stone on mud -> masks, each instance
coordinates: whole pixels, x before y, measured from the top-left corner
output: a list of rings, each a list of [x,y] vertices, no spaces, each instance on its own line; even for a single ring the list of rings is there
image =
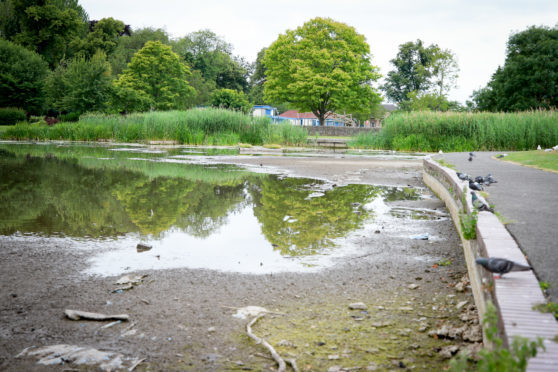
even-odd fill
[[[361,302],[356,302],[358,303],[353,303],[349,304],[349,309],[354,310],[366,310],[368,309],[367,305]]]

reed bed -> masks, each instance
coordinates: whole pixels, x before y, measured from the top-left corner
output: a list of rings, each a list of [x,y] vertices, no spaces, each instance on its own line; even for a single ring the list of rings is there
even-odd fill
[[[351,141],[350,146],[360,148],[389,149],[404,151],[419,151],[436,152],[440,150],[445,152],[487,150],[487,151],[535,149],[539,144],[542,148],[558,145],[558,111],[535,111],[511,113],[459,113],[417,112],[393,114],[386,119],[382,130],[376,133],[366,133],[358,135]]]
[[[89,114],[82,116],[78,123],[59,123],[51,127],[45,125],[21,123],[0,133],[0,137],[5,139],[28,140],[57,140],[90,141],[112,140],[123,142],[139,142],[151,140],[161,140],[176,141],[182,144],[199,145],[233,145],[239,143],[248,143],[254,145],[260,145],[271,142],[292,145],[300,145],[306,143],[307,131],[298,127],[274,124],[267,117],[252,117],[238,112],[221,109],[193,109],[186,111],[175,111],[140,113],[130,114],[125,116],[119,115]]]

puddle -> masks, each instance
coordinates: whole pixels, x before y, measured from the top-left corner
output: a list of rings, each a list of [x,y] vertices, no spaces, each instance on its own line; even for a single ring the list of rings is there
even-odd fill
[[[247,273],[268,273],[286,271],[310,272],[334,265],[338,259],[359,252],[355,237],[374,234],[378,229],[389,236],[404,237],[425,232],[431,222],[447,217],[435,210],[387,205],[394,201],[418,201],[427,197],[423,189],[352,184],[341,187],[319,180],[250,172],[234,165],[192,164],[180,158],[197,149],[176,147],[162,151],[140,146],[45,144],[41,145],[0,143],[0,197],[3,207],[0,213],[0,234],[15,239],[32,239],[38,236],[61,240],[65,246],[90,250],[92,255],[87,273],[98,275],[116,275],[137,270],[180,268],[200,268]],[[138,242],[152,248],[137,249]],[[431,240],[441,239],[431,232]]]

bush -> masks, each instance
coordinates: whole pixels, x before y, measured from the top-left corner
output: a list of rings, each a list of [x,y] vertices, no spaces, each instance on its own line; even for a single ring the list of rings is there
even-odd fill
[[[17,108],[0,108],[0,125],[13,125],[20,121],[26,121],[26,116],[25,112],[21,109]]]
[[[61,115],[60,116],[59,118],[61,122],[75,122],[79,121],[80,115],[78,112],[71,112],[73,113],[69,113]]]

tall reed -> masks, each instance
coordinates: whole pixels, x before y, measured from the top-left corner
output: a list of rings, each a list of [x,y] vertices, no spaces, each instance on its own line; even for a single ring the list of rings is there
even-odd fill
[[[126,142],[138,142],[150,140],[170,140],[185,144],[199,145],[203,144],[218,145],[232,145],[240,142],[258,145],[271,142],[284,144],[297,145],[306,143],[306,131],[301,128],[292,126],[288,129],[281,125],[272,124],[268,117],[252,117],[238,112],[221,109],[193,109],[186,111],[175,111],[140,113],[130,114],[125,116],[117,115],[91,114],[83,115],[77,123],[59,123],[51,127],[43,125],[21,123],[0,133],[0,138],[38,140],[63,140],[86,141],[111,140]]]
[[[534,149],[539,145],[543,147],[550,147],[558,144],[558,111],[535,111],[511,113],[456,113],[422,112],[398,113],[390,116],[385,120],[383,129],[377,133],[367,133],[356,136],[350,144],[354,147],[391,149],[407,151],[440,151],[507,150],[521,150]]]

